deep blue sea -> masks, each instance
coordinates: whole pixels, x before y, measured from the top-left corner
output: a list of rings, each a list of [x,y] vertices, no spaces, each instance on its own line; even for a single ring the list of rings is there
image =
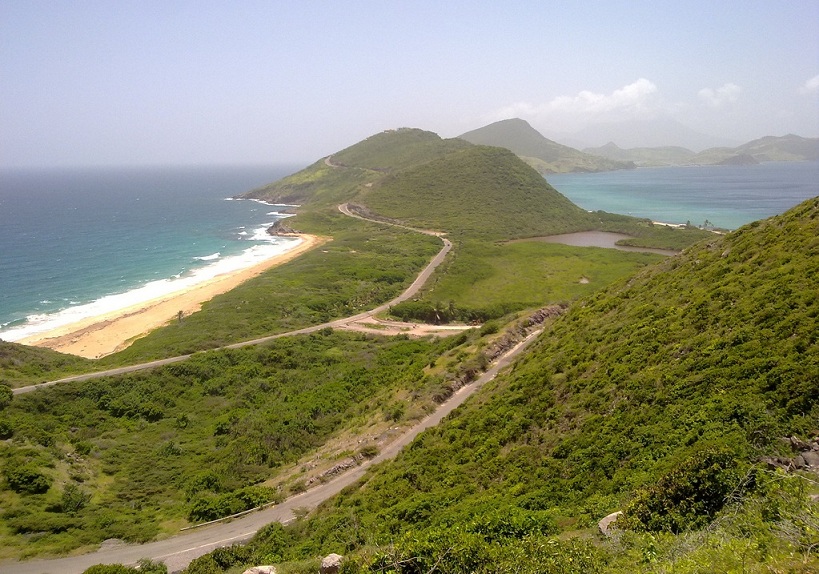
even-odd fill
[[[749,166],[705,166],[646,168],[598,173],[547,175],[546,179],[555,188],[579,206],[592,211],[600,210],[648,218],[657,221],[703,225],[706,220],[714,226],[729,229],[735,229],[747,223],[779,214],[809,198],[819,195],[819,162],[768,162]]]
[[[229,198],[297,171],[301,166],[250,167],[0,170],[0,339],[13,340],[86,317],[133,305],[229,270],[245,267],[292,247],[295,240],[269,237],[264,231],[281,216],[282,207]],[[733,229],[751,221],[778,214],[819,193],[819,162],[803,162],[734,167],[722,166],[642,169],[591,174],[567,174],[546,177],[560,192],[585,209],[630,214],[665,222],[702,224],[706,219],[715,226]]]
[[[123,308],[234,269],[246,267],[292,247],[297,240],[271,237],[264,231],[281,216],[278,206],[229,198],[285,176],[302,166],[268,166],[263,167],[48,169],[0,170],[0,338],[11,340],[106,311]]]

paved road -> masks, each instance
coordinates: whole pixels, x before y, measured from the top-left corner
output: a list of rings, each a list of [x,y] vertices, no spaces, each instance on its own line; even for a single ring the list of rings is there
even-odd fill
[[[92,565],[110,563],[133,564],[143,557],[165,562],[171,572],[180,570],[188,565],[192,560],[217,548],[248,540],[264,525],[276,521],[287,523],[293,520],[295,509],[311,509],[338,493],[344,488],[360,480],[371,466],[393,458],[422,431],[438,424],[441,420],[492,379],[534,340],[540,331],[530,333],[527,338],[498,359],[485,373],[474,382],[462,388],[432,414],[384,448],[378,456],[324,484],[320,484],[275,506],[246,515],[228,522],[202,527],[174,537],[141,545],[119,545],[84,555],[51,560],[38,560],[0,563],[0,573],[17,574],[79,574]]]
[[[396,298],[373,309],[356,315],[301,329],[241,342],[225,346],[219,349],[232,349],[261,344],[282,337],[315,332],[327,327],[336,328],[344,328],[348,325],[371,317],[415,296],[452,248],[451,242],[436,232],[415,229],[398,225],[401,227],[429,235],[436,236],[442,240],[443,247],[406,290]],[[68,377],[60,379],[19,388],[12,390],[15,395],[26,393],[63,383],[81,381],[151,369],[186,360],[192,356],[188,354],[129,366]],[[339,206],[339,210],[346,215],[362,219],[366,219],[349,211],[346,204]]]
[[[385,447],[378,456],[324,484],[320,484],[275,506],[260,510],[230,521],[206,526],[166,539],[141,545],[122,544],[103,548],[94,553],[58,559],[0,563],[0,574],[79,574],[92,565],[111,563],[133,564],[144,557],[165,562],[171,572],[184,568],[194,559],[220,547],[248,540],[264,525],[276,521],[287,523],[294,519],[294,509],[311,509],[362,478],[367,470],[373,465],[393,458],[422,431],[435,425],[477,391],[534,340],[539,330],[500,357],[477,381],[462,388],[432,414]],[[225,347],[232,348],[258,344],[280,337],[313,332],[326,327],[340,328],[346,325],[372,316],[414,296],[444,259],[452,246],[449,240],[432,231],[420,231],[441,238],[443,247],[407,290],[393,300],[367,312],[299,330],[243,342]],[[71,377],[14,390],[16,394],[70,381],[77,381],[153,368],[187,359],[190,354],[112,370]],[[338,208],[345,214],[354,217],[345,204]]]

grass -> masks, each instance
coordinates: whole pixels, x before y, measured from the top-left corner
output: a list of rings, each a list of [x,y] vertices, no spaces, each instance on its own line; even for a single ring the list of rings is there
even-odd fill
[[[609,249],[576,247],[532,241],[501,244],[475,242],[465,242],[459,246],[445,270],[422,296],[425,301],[454,302],[459,307],[482,308],[511,304],[521,308],[534,307],[551,303],[567,303],[592,293],[620,278],[633,274],[636,270],[663,259],[660,255],[624,252]]]

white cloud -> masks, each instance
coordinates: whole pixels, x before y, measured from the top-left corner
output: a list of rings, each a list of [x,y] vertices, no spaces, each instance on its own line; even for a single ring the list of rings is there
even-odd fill
[[[806,95],[819,93],[819,74],[807,80],[804,84],[800,89],[800,93]]]
[[[658,88],[654,83],[644,78],[640,78],[636,81],[613,91],[608,95],[585,90],[573,96],[559,96],[544,103],[518,102],[496,111],[487,118],[491,121],[516,117],[557,126],[577,125],[594,121],[608,121],[650,117],[654,116],[659,109]]]
[[[726,104],[736,102],[742,90],[740,86],[732,83],[727,83],[715,90],[710,88],[703,88],[698,93],[699,98],[708,105],[715,108],[720,107]]]

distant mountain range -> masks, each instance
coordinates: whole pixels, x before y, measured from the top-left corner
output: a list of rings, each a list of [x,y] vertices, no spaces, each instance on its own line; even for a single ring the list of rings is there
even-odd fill
[[[543,131],[547,136],[578,149],[601,146],[609,142],[614,142],[624,148],[635,148],[673,146],[682,147],[697,152],[713,147],[730,147],[738,145],[743,142],[723,137],[719,137],[699,132],[668,116],[660,116],[654,118],[592,123],[581,130],[568,134],[559,134]]]
[[[635,168],[633,161],[588,154],[571,147],[560,144],[545,137],[524,120],[514,118],[496,122],[481,128],[464,133],[458,137],[474,144],[502,147],[510,150],[542,174],[574,172],[596,172]]]
[[[802,161],[819,159],[819,138],[806,138],[791,134],[782,137],[768,136],[734,147],[711,147],[698,153],[686,147],[672,146],[621,148],[612,141],[600,147],[588,147],[580,150],[556,142],[545,137],[524,120],[515,118],[496,122],[460,135],[459,139],[478,145],[487,145],[506,148],[514,153],[542,174],[577,172],[596,172],[645,167],[688,165],[746,165],[769,161]]]
[[[617,161],[630,161],[639,166],[698,165],[743,165],[754,164],[766,161],[794,161],[819,160],[819,138],[805,138],[792,134],[780,137],[768,136],[757,139],[736,147],[720,147],[710,148],[697,153],[682,147],[649,147],[622,149],[612,142],[600,147],[583,149],[585,153],[596,155]]]

